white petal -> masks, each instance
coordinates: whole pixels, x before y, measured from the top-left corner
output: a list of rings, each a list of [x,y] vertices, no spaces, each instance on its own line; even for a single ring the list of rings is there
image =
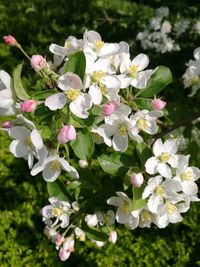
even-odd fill
[[[35,129],[31,132],[30,137],[33,144],[38,150],[42,149],[43,145],[43,142],[40,134],[38,130]]]
[[[28,163],[29,169],[31,169],[33,165],[34,157],[34,156],[32,151],[29,151],[28,156]]]
[[[195,182],[191,181],[186,181],[188,182],[184,181],[186,182],[182,182],[183,192],[188,195],[192,196],[197,194],[198,192],[198,187]]]
[[[171,178],[172,176],[171,170],[169,166],[168,165],[163,163],[159,163],[157,167],[157,171],[164,177],[167,178]]]
[[[159,196],[154,195],[150,197],[148,201],[147,205],[150,211],[154,213],[157,213],[158,209],[158,206],[161,204],[163,204],[163,198]]]
[[[62,56],[66,56],[67,54],[67,49],[62,46],[52,43],[49,47],[50,52],[52,52],[54,54]]]
[[[30,131],[24,127],[18,126],[14,126],[16,127],[12,127],[9,132],[9,136],[13,138],[14,139],[16,139],[22,141],[26,141],[26,138],[30,136]]]
[[[137,74],[137,78],[136,79],[132,79],[131,81],[131,85],[136,88],[139,89],[144,89],[146,87],[148,80],[150,77],[153,71],[149,70],[147,71],[142,71]]]
[[[11,78],[9,74],[3,70],[0,70],[0,90],[5,90],[3,89],[11,88]]]
[[[128,136],[127,134],[123,136],[116,134],[115,134],[112,141],[113,147],[116,151],[125,152],[127,150],[128,146]]]
[[[64,158],[58,158],[57,160],[59,161],[62,167],[62,169],[68,171],[66,172],[70,172],[71,171],[71,167],[69,163],[68,164],[68,160],[67,162]]]
[[[123,202],[121,198],[117,197],[112,197],[107,200],[107,204],[119,207],[121,205],[122,205]]]
[[[89,94],[91,97],[92,101],[95,105],[99,105],[102,101],[102,93],[98,85],[96,84],[92,85],[91,85],[89,89]]]
[[[25,157],[28,153],[27,146],[22,142],[17,140],[13,140],[10,145],[9,148],[10,152],[16,157],[18,158],[23,157]]]
[[[119,48],[119,44],[115,43],[105,43],[99,52],[99,56],[102,57],[106,57],[114,54],[118,52]]]
[[[76,115],[77,117],[85,119],[88,118],[89,114],[87,110],[91,108],[92,104],[92,100],[90,96],[90,95],[86,94],[79,95],[75,100],[70,103],[69,107],[72,113]]]
[[[12,98],[11,91],[7,89],[3,90],[1,90],[0,93],[0,108],[4,109],[8,109],[14,102]]]
[[[163,148],[163,144],[161,139],[160,139],[156,140],[156,141],[153,146],[153,152],[156,157],[159,157],[157,156],[161,155],[162,152],[164,152]]]
[[[138,70],[140,71],[144,69],[148,66],[149,62],[149,58],[146,54],[142,54],[142,53],[138,55],[133,59],[133,62],[132,60],[131,65],[136,65],[138,66]]]
[[[178,141],[176,140],[166,140],[164,143],[164,145],[165,151],[169,153],[170,154],[175,154],[177,152],[178,148]]]
[[[56,180],[59,176],[61,172],[61,169],[56,170],[56,171],[52,169],[50,164],[47,164],[44,169],[42,173],[44,180],[48,182],[52,182]]]
[[[145,168],[147,173],[151,174],[155,174],[157,169],[156,166],[157,168],[158,161],[156,157],[153,157],[149,158],[145,164]]]
[[[61,228],[66,228],[69,224],[69,216],[67,214],[63,214],[59,216],[60,221],[61,219],[61,225],[60,223]]]
[[[125,74],[120,74],[119,76],[118,74],[118,79],[119,79],[121,84],[120,88],[125,89],[123,88],[127,88],[131,83],[131,79],[132,80],[130,77]]]
[[[57,93],[57,94],[52,95],[46,98],[45,102],[45,106],[46,106],[51,110],[55,110],[63,108],[66,103],[66,98],[65,94],[61,93]]]
[[[59,88],[63,90],[72,89],[76,89],[80,90],[84,87],[83,86],[82,82],[79,76],[78,75],[71,72],[67,72],[67,73],[63,75],[58,79],[57,83]]]

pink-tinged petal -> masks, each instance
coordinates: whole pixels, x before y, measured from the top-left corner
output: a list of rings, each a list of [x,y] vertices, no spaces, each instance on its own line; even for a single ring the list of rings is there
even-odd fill
[[[70,256],[71,252],[67,251],[62,248],[60,248],[59,253],[59,257],[61,261],[66,261]]]
[[[116,134],[115,134],[112,141],[113,146],[114,150],[122,152],[125,152],[127,150],[128,146],[128,136],[127,134],[123,136]]]
[[[151,174],[155,174],[157,170],[158,161],[156,157],[153,157],[149,158],[145,164],[145,168],[147,173]]]
[[[22,141],[26,141],[26,140],[30,135],[30,131],[24,127],[20,126],[14,126],[16,127],[12,127],[9,132],[9,136],[13,138],[14,139],[16,139]]]
[[[135,65],[138,66],[138,71],[140,71],[144,69],[148,66],[149,62],[149,57],[145,54],[142,53],[138,55],[132,60],[131,65]]]
[[[88,92],[92,100],[92,101],[95,105],[99,105],[102,101],[102,93],[98,85],[96,84],[92,85],[91,85],[89,89],[89,92]]]
[[[172,176],[171,169],[168,165],[163,163],[159,163],[157,167],[157,170],[163,177],[167,178],[171,178]]]
[[[184,181],[183,183],[182,181],[183,192],[188,195],[191,196],[196,195],[198,192],[198,187],[195,182],[191,181]]]
[[[38,130],[35,129],[31,132],[30,137],[33,144],[36,148],[37,149],[39,150],[42,149],[43,145],[43,142],[40,134]]]
[[[27,147],[24,143],[18,140],[13,140],[10,145],[9,148],[10,152],[16,157],[18,158],[27,156],[28,152]]]
[[[0,90],[9,89],[11,88],[11,78],[9,74],[3,70],[0,70]]]
[[[67,73],[63,75],[58,79],[57,83],[59,88],[63,90],[71,89],[75,89],[80,90],[83,88],[83,85],[81,80],[79,76],[78,75],[71,72],[67,72]]]
[[[45,106],[46,106],[51,110],[55,110],[63,108],[66,103],[66,98],[65,94],[61,93],[57,93],[57,94],[52,95],[46,98],[45,102]]]
[[[162,140],[161,139],[157,139],[159,140],[156,140],[153,146],[153,152],[156,157],[160,156],[162,153],[163,152],[164,152]]]

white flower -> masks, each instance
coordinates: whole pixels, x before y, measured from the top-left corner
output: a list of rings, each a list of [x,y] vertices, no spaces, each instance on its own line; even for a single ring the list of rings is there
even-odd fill
[[[120,72],[123,74],[118,75],[119,80],[120,78],[121,84],[121,88],[127,88],[130,84],[134,87],[139,89],[143,89],[145,88],[150,77],[153,73],[155,71],[151,70],[147,70],[145,72],[144,69],[148,66],[149,62],[149,57],[145,54],[139,54],[131,61],[129,57],[129,55],[127,55],[120,67]]]
[[[0,115],[3,116],[9,116],[14,115],[16,111],[15,107],[15,103],[12,96],[11,85],[11,79],[10,75],[6,72],[2,70],[0,70]]]
[[[154,217],[155,217],[154,213],[150,212],[148,209],[148,207],[143,208],[140,212],[139,217],[140,215],[139,227],[143,228],[145,227],[150,228],[152,222],[154,222]]]
[[[98,220],[101,225],[105,224],[108,225],[113,225],[115,221],[115,215],[113,211],[112,210],[108,210],[105,214],[105,212],[97,212],[97,216]]]
[[[165,199],[170,199],[178,201],[185,199],[183,198],[185,197],[177,193],[181,191],[182,191],[182,187],[180,183],[177,181],[170,179],[168,179],[164,181],[163,180],[162,176],[155,176],[157,177],[150,178],[147,185],[144,189],[142,196],[143,200],[149,197],[147,205],[148,209],[153,213],[157,213],[159,205],[164,203]]]
[[[159,139],[154,143],[153,148],[153,152],[154,156],[148,159],[146,163],[145,164],[146,172],[150,174],[154,174],[158,172],[159,173],[166,178],[171,178],[172,176],[171,168],[170,167],[174,168],[178,168],[178,163],[179,157],[176,153],[178,149],[178,141],[176,140],[166,140],[163,145],[161,138]]]
[[[53,222],[54,227],[57,223],[60,223],[60,227],[65,228],[69,225],[69,211],[71,207],[70,203],[64,201],[60,201],[58,198],[54,197],[50,197],[49,200],[49,201],[51,204],[52,205],[48,205],[42,208],[41,212],[43,217],[44,222],[45,221],[49,219],[50,219],[50,222],[52,221],[51,219],[55,218],[56,219],[54,223]],[[60,222],[61,220],[61,224]]]
[[[138,129],[138,133],[139,131],[143,131],[147,133],[152,135],[156,133],[158,131],[158,127],[156,123],[156,119],[164,115],[162,111],[154,111],[142,110],[137,112],[133,115],[131,115],[130,120],[132,125]]]
[[[34,129],[31,131],[26,128],[22,126],[16,126],[9,129],[9,136],[16,140],[11,141],[10,147],[10,151],[14,156],[18,158],[22,157],[28,160],[29,169],[30,168],[32,168],[33,164],[34,157],[39,158],[40,158],[40,152],[41,154],[45,150],[41,136],[37,129]]]
[[[181,183],[183,190],[184,193],[190,196],[196,195],[198,192],[198,188],[195,182],[199,177],[200,179],[200,170],[196,167],[190,167],[188,166],[189,160],[189,156],[182,156],[179,161],[179,165],[176,171],[176,175],[174,178],[174,180],[178,181]]]
[[[36,175],[40,172],[42,171],[42,174],[45,181],[52,182],[56,180],[59,176],[61,174],[61,170],[65,170],[66,171],[73,177],[77,179],[78,177],[79,179],[79,175],[75,168],[70,165],[64,158],[60,158],[58,155],[54,155],[46,158],[45,159],[43,158],[36,163],[33,167],[31,171],[31,175],[35,176]]]
[[[68,101],[70,102],[69,107],[72,113],[79,117],[84,119],[88,117],[89,116],[88,109],[90,109],[92,105],[91,97],[87,94],[86,93],[82,93],[81,90],[83,86],[82,82],[79,76],[73,73],[69,72],[66,73],[59,78],[57,82],[60,89],[64,91],[63,93],[59,93],[49,96],[45,101],[45,106],[46,106],[51,110],[53,110],[62,109]]]
[[[93,227],[97,225],[98,223],[98,219],[96,214],[91,214],[93,215],[89,214],[87,216],[86,214],[85,220],[88,226]]]
[[[129,229],[134,229],[138,226],[139,220],[139,211],[135,210],[132,210],[132,201],[125,193],[121,192],[116,192],[116,193],[118,197],[112,197],[107,200],[107,204],[112,205],[117,207],[116,218],[117,222],[121,224],[129,224],[127,225],[131,228]]]

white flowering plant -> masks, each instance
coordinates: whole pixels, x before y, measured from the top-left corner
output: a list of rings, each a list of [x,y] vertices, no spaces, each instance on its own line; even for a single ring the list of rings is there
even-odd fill
[[[190,202],[199,201],[197,194],[198,190],[196,182],[200,176],[200,170],[189,163],[189,155],[180,154],[179,149],[180,143],[178,139],[168,139],[162,140],[162,126],[166,123],[165,118],[166,112],[165,108],[166,102],[156,97],[172,80],[171,72],[167,67],[161,66],[148,70],[149,58],[146,54],[139,54],[132,59],[129,52],[129,46],[126,42],[112,43],[103,42],[99,33],[90,30],[84,32],[82,40],[72,36],[68,37],[63,46],[51,44],[49,48],[53,56],[53,61],[47,61],[42,55],[34,55],[30,58],[14,37],[10,35],[4,37],[5,44],[19,48],[27,58],[36,74],[37,81],[31,90],[25,89],[22,83],[21,74],[23,64],[19,64],[14,70],[12,77],[4,70],[0,70],[0,116],[12,118],[3,122],[1,128],[11,139],[9,150],[16,157],[26,159],[32,176],[38,175],[46,182],[50,203],[41,209],[41,214],[45,225],[44,232],[55,245],[61,261],[67,260],[75,248],[75,242],[83,242],[87,238],[100,247],[108,241],[114,244],[117,240],[117,224],[125,224],[132,230],[138,227],[149,227],[153,224],[160,228],[164,228],[170,223],[177,223],[183,220],[182,214],[190,208]]]

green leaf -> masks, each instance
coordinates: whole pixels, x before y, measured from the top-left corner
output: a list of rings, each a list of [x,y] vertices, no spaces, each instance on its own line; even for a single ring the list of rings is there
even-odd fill
[[[41,130],[40,131],[40,132],[42,139],[49,139],[51,137],[52,133],[51,129],[47,126],[42,126]]]
[[[133,187],[132,189],[133,197],[133,201],[132,206],[133,210],[137,210],[143,208],[147,203],[146,199],[142,199],[142,194],[144,190],[144,187],[140,187],[140,188]]]
[[[54,197],[53,196],[58,198],[59,200],[64,201],[69,201],[69,194],[66,189],[65,185],[59,180],[57,180],[53,182],[47,182],[47,189],[50,197]]]
[[[139,95],[143,97],[151,97],[163,90],[166,86],[172,82],[172,74],[169,68],[162,66],[158,66],[153,74],[149,80],[147,84],[147,86],[144,90],[143,89]]]
[[[43,105],[45,104],[41,104],[37,106],[37,108],[34,113],[35,116],[43,116],[50,115],[52,111],[49,111],[51,110],[47,107]]]
[[[28,94],[26,92],[22,84],[21,78],[21,74],[23,63],[22,63],[18,65],[17,66],[14,70],[13,73],[13,85],[16,96],[21,100],[28,100],[30,98]]]
[[[153,99],[143,98],[137,98],[134,100],[136,104],[139,109],[146,109],[151,110],[152,108],[151,104],[152,100]]]
[[[81,79],[83,82],[84,78],[86,65],[86,59],[84,53],[80,51],[72,55],[69,59],[64,66],[65,73],[66,72],[72,72],[78,75]]]
[[[149,158],[153,155],[152,154],[151,150],[150,150],[145,142],[143,142],[141,143],[136,145],[136,151],[141,163],[142,167],[143,167],[148,158]]]
[[[37,100],[43,100],[47,98],[47,97],[56,93],[59,93],[55,90],[47,90],[45,91],[44,91],[33,94],[31,98]]]
[[[87,128],[83,128],[77,133],[77,137],[75,141],[71,141],[71,143],[70,144],[76,156],[81,159],[88,160],[91,156],[94,150],[94,144],[92,136],[90,132]]]
[[[132,157],[131,159],[129,156],[119,153],[113,153],[109,155],[105,154],[103,154],[98,157],[98,162],[99,160],[100,165],[104,171],[110,174],[115,175],[125,175],[129,168],[133,166],[134,162]]]
[[[84,221],[81,226],[81,228],[89,239],[92,239],[98,241],[107,241],[108,239],[108,235],[105,233],[98,230],[94,228],[89,227]]]

